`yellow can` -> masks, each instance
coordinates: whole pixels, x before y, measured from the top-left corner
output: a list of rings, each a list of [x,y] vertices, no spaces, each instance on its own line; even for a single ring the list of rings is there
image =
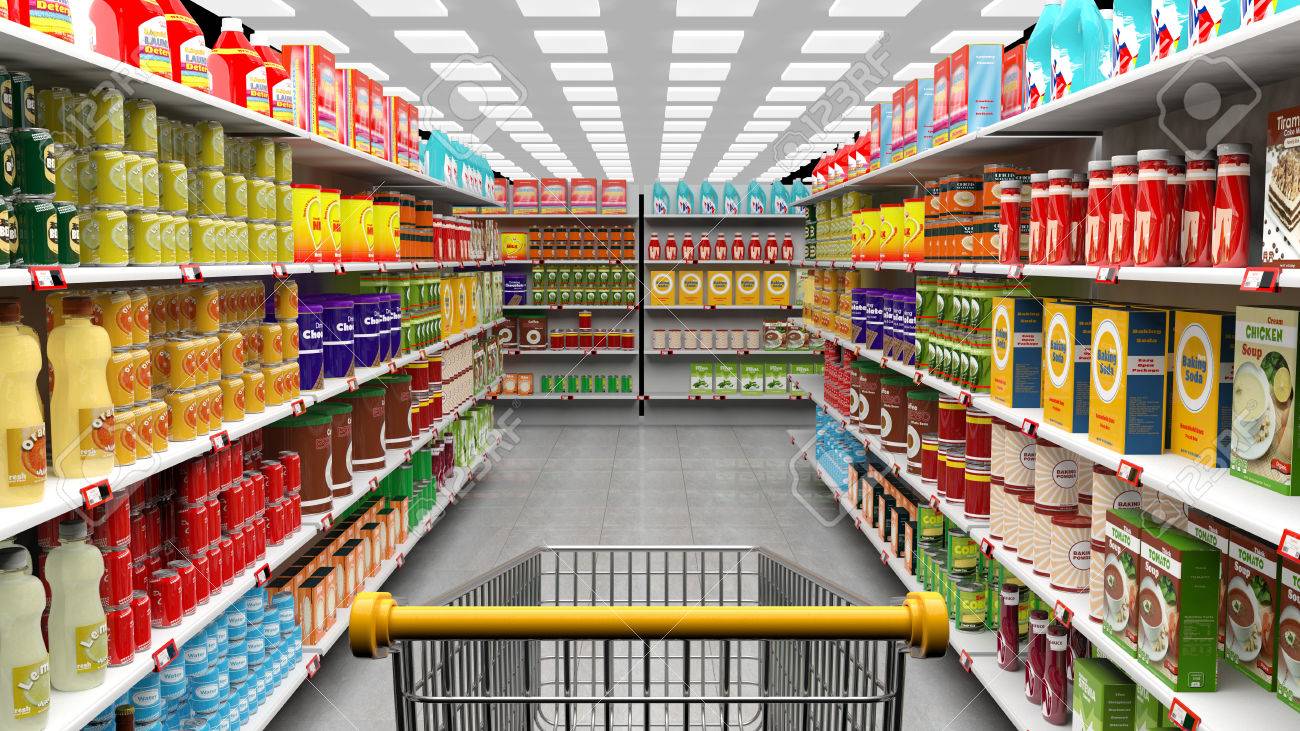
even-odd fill
[[[275,186],[276,204],[276,213],[274,217],[278,224],[291,224],[293,219],[293,189],[291,185],[286,183],[277,183]]]
[[[151,398],[152,384],[151,359],[147,347],[140,347],[130,351],[133,363],[132,370],[134,378],[134,399],[136,403],[142,403],[147,401]]]
[[[236,330],[223,330],[217,335],[220,342],[220,361],[221,373],[223,377],[230,377],[242,374],[245,363],[245,351],[242,333]]]
[[[174,390],[167,394],[164,400],[168,411],[167,421],[169,442],[181,442],[193,440],[198,437],[198,428],[197,395],[194,390],[180,391]]]
[[[136,460],[135,430],[138,414],[132,407],[114,409],[111,431],[114,443],[115,465],[120,466],[132,465]]]
[[[220,342],[216,334],[203,338],[208,358],[206,376],[206,383],[215,383],[220,380],[223,374],[222,363],[222,354]]]
[[[343,259],[347,261],[374,261],[373,237],[374,233],[373,224],[373,198],[368,195],[351,195],[342,197],[341,206],[341,244]]]
[[[395,202],[376,201],[373,207],[373,235],[375,260],[384,261],[393,261],[398,257],[400,250],[400,206]]]
[[[235,376],[221,379],[220,386],[222,397],[222,422],[233,422],[242,420],[245,416],[246,401],[245,390],[245,384],[241,377]]]
[[[252,154],[252,160],[251,173],[252,177],[270,180],[276,176],[276,142],[270,137],[256,137],[249,140]]]
[[[70,144],[77,148],[87,148],[94,144],[90,136],[92,130],[81,121],[91,116],[89,109],[93,107],[94,103],[89,94],[78,92],[73,92],[72,97],[64,104],[62,112],[63,116],[62,125],[71,140]]]
[[[188,222],[184,217],[170,214],[160,214],[164,221],[162,248],[162,263],[168,265],[188,263],[188,258],[181,255],[178,250],[183,231],[188,236]]]
[[[231,220],[227,229],[227,250],[226,263],[239,264],[248,263],[250,259],[249,250],[250,246],[249,227],[245,221]]]
[[[279,323],[282,333],[282,345],[283,355],[286,361],[298,359],[298,323],[294,320],[286,320]]]
[[[54,156],[55,168],[55,185],[54,200],[60,202],[79,203],[81,194],[79,160],[83,158],[71,147],[62,145],[55,148]]]
[[[203,216],[192,216],[188,218],[189,239],[188,244],[189,252],[188,261],[200,264],[217,264],[216,256],[219,221],[211,217]]]
[[[275,180],[280,183],[291,183],[293,179],[293,153],[291,145],[287,142],[276,142],[276,161]]]
[[[150,306],[147,292],[143,289],[131,289],[129,293],[132,303],[132,314],[133,318],[132,335],[133,347],[146,347],[149,339],[150,327]]]
[[[190,237],[191,233],[188,217],[183,215],[175,216],[176,221],[174,245],[175,253],[175,258],[177,263],[188,263],[193,261],[191,257]]]
[[[196,385],[201,386],[212,381],[210,368],[213,349],[207,337],[194,338],[195,358],[195,379]],[[218,358],[219,356],[219,344],[218,347]]]
[[[225,216],[227,212],[227,176],[218,170],[204,170],[195,171],[196,191],[192,190],[190,215]],[[197,192],[197,199],[193,196]]]
[[[89,94],[89,104],[79,105],[81,113],[88,115],[81,120],[80,127],[90,131],[89,142],[94,145],[121,148],[125,143],[125,98],[121,91],[108,84],[103,84]]]
[[[269,366],[263,365],[262,372],[265,384],[266,405],[271,407],[281,405],[288,400],[287,394],[288,390],[284,381],[286,371],[282,365],[273,365]]]
[[[63,111],[66,105],[72,98],[72,92],[67,87],[47,87],[36,91],[36,126],[48,129],[55,142],[61,144],[73,143],[63,125],[64,118]]]
[[[288,400],[293,400],[301,396],[300,385],[300,379],[299,364],[295,361],[290,362],[286,362],[283,367],[286,373],[286,382],[288,389]]]
[[[240,375],[245,387],[245,410],[247,414],[253,414],[262,413],[265,409],[266,402],[265,379],[261,371],[257,370],[250,370]]]
[[[150,380],[154,388],[163,387],[169,388],[169,363],[166,350],[167,339],[157,338],[150,341],[146,349],[149,356]]]
[[[153,455],[153,445],[154,417],[147,403],[138,405],[133,409],[136,414],[135,434],[136,454],[137,460],[147,459]]]
[[[239,329],[243,337],[245,353],[245,365],[246,369],[256,366],[260,366],[261,342],[261,332],[257,323],[246,323],[240,325]]]
[[[275,219],[277,212],[276,188],[274,182],[253,178],[248,180],[248,218],[255,220],[270,220]]]
[[[143,206],[143,159],[138,153],[128,152],[124,154],[125,164],[126,198],[125,203],[128,208],[138,208]]]
[[[129,226],[126,210],[94,207],[82,207],[80,211],[81,231],[82,265],[115,266],[124,266],[129,264]]]
[[[154,399],[149,402],[147,407],[152,423],[153,453],[159,453],[167,450],[170,432],[170,420],[168,408],[166,402],[161,399]]]
[[[206,363],[200,370],[198,341],[194,339],[176,338],[167,341],[161,364],[167,378],[167,386],[174,391],[193,389],[199,384],[199,376],[201,372],[206,376]]]
[[[204,387],[194,388],[195,432],[196,436],[202,436],[208,434],[210,430],[210,405],[209,394]]]
[[[160,205],[160,172],[158,160],[148,156],[141,156],[142,206],[148,209],[157,209]]]
[[[293,205],[292,210],[292,218],[294,245],[294,261],[303,262],[323,261],[322,250],[323,225],[322,192],[320,185],[296,184],[292,186]]]
[[[297,282],[290,280],[279,280],[274,283],[273,295],[274,301],[274,310],[276,319],[282,322],[289,321],[296,321],[299,313],[299,295]]]
[[[292,263],[294,260],[294,233],[292,225],[286,224],[279,224],[274,228],[276,229],[277,251],[276,261],[282,263]]]
[[[225,178],[226,200],[225,214],[232,218],[246,218],[248,214],[248,189],[246,176],[238,174],[226,174]]]
[[[208,422],[209,431],[214,432],[219,431],[222,426],[222,389],[216,382],[200,389],[199,398],[205,399],[207,404]]]
[[[122,350],[112,352],[106,368],[106,378],[112,403],[116,407],[126,407],[135,403],[134,355],[131,351]]]
[[[197,288],[194,330],[205,334],[218,332],[222,314],[220,309],[218,288],[214,285],[206,284]]]
[[[126,130],[126,149],[136,152],[149,153],[156,156],[158,152],[158,124],[157,111],[153,101],[145,98],[132,98],[124,103]]]
[[[162,261],[162,221],[158,214],[144,211],[132,211],[127,214],[130,261],[131,265],[160,265]]]
[[[128,349],[134,346],[134,307],[130,294],[122,290],[104,290],[95,292],[92,296],[93,309],[92,322],[104,328],[108,335],[111,347],[115,349]]]
[[[187,173],[187,169],[183,162],[161,162],[158,169],[159,199],[159,205],[162,210],[180,214],[187,213],[189,205]]]
[[[89,152],[85,160],[79,162],[78,167],[80,178],[80,201],[82,205],[123,206],[127,205],[127,172],[126,157],[120,150],[108,149],[96,149]]]
[[[197,145],[195,152],[198,166],[209,168],[224,168],[226,164],[225,157],[225,140],[224,129],[220,123],[211,121],[202,121],[194,125]]]
[[[180,317],[179,312],[181,287],[176,286],[162,287],[160,296],[164,302],[165,333],[176,334],[180,333],[179,322]]]
[[[283,345],[283,331],[278,323],[262,323],[259,327],[261,345],[260,352],[260,362],[265,366],[278,365],[284,360]]]
[[[180,146],[180,159],[190,168],[195,168],[199,166],[200,133],[195,125],[185,124],[179,129],[181,134],[176,143]]]
[[[342,261],[342,229],[340,203],[341,193],[340,189],[322,188],[321,193],[322,226],[321,249],[325,261]]]
[[[276,228],[273,224],[264,222],[248,223],[249,232],[248,261],[252,263],[272,263],[278,261],[278,245]]]
[[[159,116],[158,121],[158,160],[162,163],[173,162],[178,159],[175,150],[175,139],[178,122]]]
[[[149,326],[150,342],[169,334],[167,330],[167,318],[166,313],[167,305],[164,294],[167,288],[163,287],[152,287],[147,290],[149,299],[150,311],[150,321]]]

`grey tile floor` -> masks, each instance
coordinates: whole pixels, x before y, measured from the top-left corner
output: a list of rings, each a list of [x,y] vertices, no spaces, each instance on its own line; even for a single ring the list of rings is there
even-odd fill
[[[878,562],[865,538],[846,519],[828,526],[839,510],[806,462],[790,463],[794,451],[787,430],[777,427],[519,427],[516,443],[504,445],[491,469],[416,548],[386,586],[402,604],[426,603],[514,556],[540,544],[665,545],[669,544],[756,545],[772,550],[873,603],[898,603],[903,591],[896,577]],[[352,658],[343,640],[324,658],[319,673],[296,693],[274,721],[273,729],[388,728],[394,721],[390,662]],[[905,729],[998,729],[1011,727],[1002,712],[952,657],[906,663]]]

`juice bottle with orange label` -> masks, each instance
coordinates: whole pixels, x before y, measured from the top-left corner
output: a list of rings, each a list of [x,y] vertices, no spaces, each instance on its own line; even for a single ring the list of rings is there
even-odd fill
[[[49,332],[47,350],[51,368],[52,395],[50,427],[54,473],[60,477],[103,477],[110,472],[114,463],[113,404],[107,383],[106,368],[112,351],[107,332],[91,322],[93,303],[88,297],[70,296],[63,299],[63,323]]]
[[[21,325],[21,309],[17,300],[0,301],[0,351],[7,355],[0,363],[0,402],[6,406],[0,410],[0,469],[4,469],[5,481],[0,487],[0,507],[33,504],[43,499],[46,468],[45,445],[45,427],[42,402],[36,387],[36,379],[42,366],[40,347],[33,331]]]

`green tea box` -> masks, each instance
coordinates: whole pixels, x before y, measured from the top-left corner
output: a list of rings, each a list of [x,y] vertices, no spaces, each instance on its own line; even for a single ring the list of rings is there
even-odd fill
[[[1295,430],[1294,392],[1297,354],[1297,326],[1300,322],[1300,312],[1274,308],[1238,307],[1236,315],[1232,391],[1230,471],[1235,476],[1286,495],[1300,495],[1300,484],[1292,470]]]
[[[741,363],[740,368],[740,394],[745,395],[762,395],[765,391],[765,369],[763,363]]]
[[[1172,380],[1169,414],[1170,452],[1210,467],[1228,467],[1228,456],[1224,436],[1229,433],[1232,398],[1232,348],[1235,320],[1232,314],[1213,313],[1179,310],[1174,313],[1173,337]]]
[[[764,364],[764,392],[768,394],[789,394],[790,387],[789,382],[790,364],[785,362]]]
[[[718,395],[734,395],[740,392],[739,368],[737,362],[726,362],[718,361],[714,367],[713,394]]]
[[[1280,599],[1280,568],[1277,546],[1234,527],[1231,532],[1227,571],[1223,578],[1224,600],[1222,604],[1224,635],[1224,656],[1227,662],[1263,688],[1273,692],[1276,688],[1277,633]]]
[[[1214,691],[1217,684],[1217,637],[1221,556],[1217,549],[1176,528],[1149,523],[1143,528],[1136,603],[1138,661],[1174,691]]]
[[[808,396],[808,392],[796,385],[799,381],[799,376],[814,375],[821,373],[820,367],[821,367],[820,359],[816,362],[794,362],[790,364],[790,375],[792,376],[790,390],[791,394],[795,395]]]
[[[707,362],[691,362],[689,371],[690,381],[688,392],[694,395],[709,395],[713,393],[714,383],[714,364],[711,360]]]
[[[1159,731],[1163,729],[1176,728],[1168,718],[1168,708],[1144,686],[1136,683],[1135,687],[1134,710],[1134,731]]]
[[[1073,728],[1088,731],[1132,731],[1135,727],[1135,683],[1109,661],[1103,658],[1077,658],[1073,661],[1074,675],[1074,691]]]

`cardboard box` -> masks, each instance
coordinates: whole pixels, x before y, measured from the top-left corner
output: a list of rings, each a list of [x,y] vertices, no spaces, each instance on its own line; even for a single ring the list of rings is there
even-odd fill
[[[1281,584],[1279,597],[1277,642],[1278,646],[1277,687],[1278,698],[1293,709],[1300,711],[1300,561],[1285,552],[1279,552],[1281,567]],[[1295,540],[1291,539],[1290,551],[1296,551]]]
[[[1217,549],[1176,528],[1148,524],[1142,535],[1142,555],[1136,604],[1139,661],[1174,691],[1214,691],[1217,685],[1217,650],[1218,586],[1220,579],[1221,557]]]
[[[1003,51],[1002,58],[1001,98],[1000,119],[1006,119],[1017,115],[1025,109],[1026,100],[1025,77],[1025,58],[1026,44],[1021,44]]]
[[[900,87],[892,93],[891,109],[889,159],[891,163],[901,161],[904,157],[907,137],[906,88]]]
[[[757,270],[739,270],[735,273],[735,304],[747,306],[760,305],[762,296],[762,273]]]
[[[627,181],[620,179],[603,179],[600,186],[601,190],[600,199],[600,212],[608,214],[626,214],[628,200]]]
[[[1027,297],[1002,297],[994,299],[992,318],[990,395],[996,402],[1015,408],[1038,408],[1040,404],[1040,391],[1042,378],[1043,304],[1037,300]]]
[[[1134,708],[1134,731],[1157,731],[1161,729],[1176,728],[1168,718],[1168,708],[1155,696],[1143,686],[1135,683]]]
[[[1123,454],[1161,454],[1164,444],[1166,387],[1168,375],[1166,365],[1169,312],[1165,310],[1095,307],[1093,311],[1093,332],[1088,434],[1091,442]]]
[[[764,364],[758,363],[742,362],[740,366],[739,388],[742,395],[761,395],[765,393],[766,374]]]
[[[370,91],[370,101],[371,107],[368,130],[370,137],[371,154],[378,156],[386,149],[391,131],[388,126],[388,118],[382,85],[371,78]]]
[[[733,395],[740,393],[740,376],[738,363],[732,361],[718,361],[714,367],[713,391],[715,395]]]
[[[676,273],[672,270],[651,270],[649,286],[652,306],[669,306],[677,304]]]
[[[704,274],[702,270],[677,270],[677,304],[685,306],[702,306],[704,302]]]
[[[707,395],[713,393],[714,385],[714,361],[706,362],[691,362],[690,367],[690,381],[688,392],[694,395]]]
[[[1215,517],[1195,509],[1189,509],[1187,533],[1219,551],[1221,558],[1221,575],[1226,578],[1229,574],[1229,558],[1232,527]],[[1218,601],[1219,608],[1219,620],[1217,624],[1217,647],[1220,652],[1224,649],[1225,633],[1225,616],[1223,610],[1223,602],[1226,589],[1226,581],[1220,581]]]
[[[1208,466],[1228,467],[1232,397],[1232,358],[1235,315],[1178,310],[1174,314],[1172,380],[1169,427],[1170,433],[1170,452]]]
[[[1258,685],[1272,692],[1276,689],[1278,650],[1278,621],[1281,603],[1281,568],[1277,553],[1277,546],[1248,533],[1234,528],[1231,532],[1230,549],[1227,565],[1228,570],[1220,584],[1224,589],[1221,625],[1225,630],[1223,647],[1226,660]]]
[[[1106,548],[1103,572],[1103,633],[1131,655],[1137,655],[1138,635],[1137,596],[1141,573],[1142,553],[1142,537],[1147,520],[1139,510],[1122,509],[1107,511]]]
[[[950,60],[946,57],[934,64],[933,75],[932,145],[936,146],[946,143],[949,139],[948,129],[949,125],[949,108],[948,101],[950,86]]]
[[[573,213],[584,214],[594,214],[598,212],[598,192],[596,179],[577,178],[570,181],[570,207]]]
[[[871,109],[871,170],[876,170],[891,163],[892,115],[892,104],[876,104]]]
[[[535,214],[539,212],[539,181],[532,179],[514,180],[511,202],[511,210],[515,213],[528,213]]]
[[[1297,328],[1300,324],[1300,312],[1276,308],[1238,307],[1236,314],[1233,382],[1232,427],[1230,470],[1233,475],[1286,495],[1300,495],[1300,487],[1292,468],[1295,434],[1294,423],[1297,411],[1294,401],[1295,378],[1297,363]]]
[[[789,380],[790,370],[790,364],[782,362],[774,363],[770,362],[764,364],[764,392],[770,394],[787,394],[790,390]]]
[[[1267,146],[1265,157],[1265,219],[1270,225],[1264,226],[1261,260],[1266,264],[1287,267],[1300,267],[1300,107],[1293,107],[1270,113],[1268,117]]]
[[[314,45],[284,45],[280,51],[295,86],[295,125],[308,131],[334,141],[339,141],[339,81],[334,54],[327,49]]]
[[[342,87],[340,96],[342,104],[341,125],[343,133],[343,143],[367,154],[371,153],[370,128],[371,107],[370,100],[371,79],[358,69],[342,69],[339,71]]]
[[[735,304],[735,282],[734,271],[711,269],[707,271],[707,304],[711,306],[730,306]]]
[[[1092,305],[1058,300],[1049,300],[1044,305],[1043,315],[1044,325],[1043,372],[1041,400],[1045,422],[1071,432],[1086,432],[1088,428],[1089,384],[1092,332]]]
[[[764,270],[762,274],[763,288],[763,304],[775,306],[789,306],[793,304],[791,298],[791,273],[787,270]]]
[[[568,191],[568,180],[561,178],[544,178],[540,180],[539,201],[539,211],[543,214],[567,213],[569,204]]]
[[[548,334],[547,317],[518,317],[518,329],[517,340],[519,349],[542,349],[548,346]]]
[[[1002,46],[995,44],[972,44],[954,51],[950,56],[949,129],[949,139],[954,140],[967,135],[999,121],[1000,115],[1002,65]]]
[[[1073,728],[1091,731],[1129,731],[1134,728],[1134,700],[1136,684],[1110,661],[1103,658],[1074,658],[1074,691]]]
[[[800,361],[790,362],[790,374],[791,378],[790,393],[793,395],[808,396],[807,391],[797,385],[799,376],[811,375],[815,375],[821,372],[820,368],[820,364],[816,363]]]

